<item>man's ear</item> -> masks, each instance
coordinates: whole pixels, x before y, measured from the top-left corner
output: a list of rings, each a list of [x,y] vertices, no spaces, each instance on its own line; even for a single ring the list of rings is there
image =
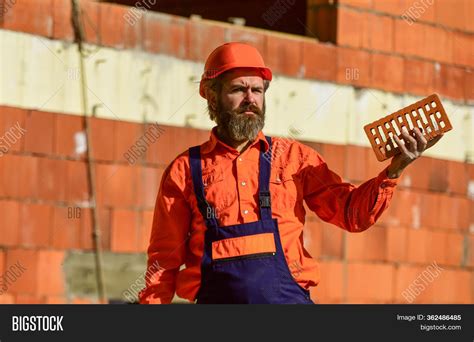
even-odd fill
[[[207,98],[209,103],[209,107],[213,110],[217,110],[217,94],[213,91],[209,89],[208,88],[206,95]]]

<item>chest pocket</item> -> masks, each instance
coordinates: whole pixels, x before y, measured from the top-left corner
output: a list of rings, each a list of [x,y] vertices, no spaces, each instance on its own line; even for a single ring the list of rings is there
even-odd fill
[[[236,200],[236,189],[231,187],[231,185],[224,181],[224,173],[220,170],[213,170],[209,172],[203,172],[203,183],[205,196],[210,205],[215,209],[215,213],[217,218],[219,218],[219,211],[225,210],[227,208]]]
[[[291,171],[287,169],[273,169],[270,178],[270,189],[272,205],[272,208],[279,209],[289,209],[294,208],[297,200],[298,194],[298,189],[296,180]]]

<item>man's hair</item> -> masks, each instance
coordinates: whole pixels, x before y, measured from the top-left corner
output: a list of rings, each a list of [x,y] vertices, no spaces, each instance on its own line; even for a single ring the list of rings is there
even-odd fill
[[[210,92],[214,93],[217,97],[219,97],[222,90],[223,84],[222,80],[224,74],[222,74],[217,77],[212,79],[208,79],[204,81],[204,86],[206,94],[206,97],[209,98],[208,92]],[[210,118],[214,122],[217,115],[217,114],[215,109],[211,108],[210,103],[209,99],[207,107]],[[269,88],[270,82],[269,80],[263,80],[264,84],[264,93]]]

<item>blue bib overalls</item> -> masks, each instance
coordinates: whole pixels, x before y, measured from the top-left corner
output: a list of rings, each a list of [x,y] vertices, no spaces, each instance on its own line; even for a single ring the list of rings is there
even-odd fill
[[[205,197],[202,174],[200,147],[196,146],[189,149],[191,175],[199,209],[204,218],[207,227],[204,240],[204,251],[201,263],[201,285],[197,295],[197,304],[226,303],[251,304],[315,304],[310,300],[309,292],[298,284],[292,276],[284,255],[280,239],[277,220],[272,218],[270,195],[269,191],[271,166],[269,159],[264,157],[264,145],[261,141],[259,164],[259,198],[260,220],[248,223],[226,226],[219,226],[215,216],[208,214],[214,212]],[[212,260],[212,243],[217,241],[245,236],[257,235],[267,233],[273,234],[275,245],[275,253],[257,253],[216,260]],[[271,149],[271,137],[266,138]]]

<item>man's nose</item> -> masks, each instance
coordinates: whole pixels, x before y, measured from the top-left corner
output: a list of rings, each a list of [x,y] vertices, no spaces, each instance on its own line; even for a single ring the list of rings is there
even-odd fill
[[[255,104],[256,102],[256,98],[251,89],[252,88],[248,88],[246,92],[245,91],[244,100],[247,103]]]

